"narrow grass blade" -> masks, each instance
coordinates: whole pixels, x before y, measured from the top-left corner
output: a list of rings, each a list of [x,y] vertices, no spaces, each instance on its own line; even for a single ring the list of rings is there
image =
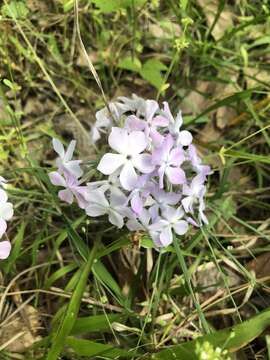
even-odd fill
[[[187,342],[183,344],[171,346],[161,351],[146,358],[146,360],[164,360],[162,359],[171,360],[179,359],[177,360],[196,360],[198,357],[195,352],[196,345],[197,343],[201,344],[207,341],[215,347],[219,347],[227,350],[230,352],[234,352],[242,348],[260,335],[270,324],[270,308],[269,308],[251,319],[233,327],[215,332],[198,338],[195,340]]]
[[[75,323],[77,315],[79,311],[82,296],[86,286],[89,274],[91,270],[93,262],[95,258],[96,252],[96,246],[95,244],[87,261],[84,265],[82,273],[76,288],[72,296],[65,315],[52,339],[51,343],[51,347],[49,351],[47,356],[47,360],[56,360],[64,347],[67,336],[69,335]]]
[[[86,333],[97,332],[111,332],[111,323],[114,322],[118,322],[122,319],[124,318],[122,314],[106,314],[102,315],[98,315],[86,317],[77,318],[70,334],[73,335],[78,335]]]

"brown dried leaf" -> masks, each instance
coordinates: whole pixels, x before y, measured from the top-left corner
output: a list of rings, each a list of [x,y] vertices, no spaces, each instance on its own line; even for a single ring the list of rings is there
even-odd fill
[[[36,334],[40,328],[41,324],[40,318],[38,310],[33,307],[34,306],[26,305],[23,307],[24,313],[27,317],[27,325],[19,312],[7,323],[0,329],[0,348],[2,345],[6,351],[22,353],[24,352],[37,341],[41,338]],[[17,339],[16,334],[21,334]],[[10,342],[13,337],[15,340]],[[7,346],[4,345],[7,344]]]
[[[258,256],[254,259],[247,263],[246,268],[250,271],[254,271],[256,275],[256,278],[260,278],[265,277],[270,275],[270,252],[268,252]]]

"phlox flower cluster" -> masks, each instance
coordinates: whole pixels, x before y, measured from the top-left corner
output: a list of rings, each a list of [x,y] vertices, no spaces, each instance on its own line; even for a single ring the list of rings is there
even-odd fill
[[[0,239],[1,239],[4,235],[7,229],[7,221],[11,220],[13,216],[13,207],[12,203],[8,202],[8,196],[6,191],[5,190],[6,180],[2,177],[0,175]],[[11,246],[10,242],[6,240],[2,241],[0,240],[0,256],[0,260],[5,259],[9,256],[11,250]]]
[[[204,213],[205,207],[204,197],[206,192],[206,180],[211,171],[209,166],[203,164],[192,142],[192,134],[188,131],[181,128],[183,123],[181,111],[174,117],[171,112],[168,103],[164,102],[162,108],[155,100],[145,100],[135,95],[131,98],[122,97],[96,113],[96,121],[91,130],[90,137],[91,143],[96,145],[108,139],[108,150],[100,159],[97,169],[103,176],[102,180],[91,182],[84,184],[82,180],[83,173],[80,160],[72,160],[75,143],[74,139],[69,145],[66,152],[59,140],[53,139],[53,146],[58,155],[57,164],[57,170],[49,174],[51,181],[54,185],[65,187],[59,191],[59,198],[70,204],[76,199],[79,206],[91,217],[107,215],[110,222],[119,228],[125,226],[131,231],[143,231],[148,233],[157,247],[165,247],[172,243],[174,234],[179,236],[183,235],[188,231],[189,225],[198,226],[208,222]]]

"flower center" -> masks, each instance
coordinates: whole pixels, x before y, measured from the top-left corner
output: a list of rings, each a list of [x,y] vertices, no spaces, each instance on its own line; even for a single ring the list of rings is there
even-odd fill
[[[132,155],[127,155],[127,160],[131,160],[132,159]]]

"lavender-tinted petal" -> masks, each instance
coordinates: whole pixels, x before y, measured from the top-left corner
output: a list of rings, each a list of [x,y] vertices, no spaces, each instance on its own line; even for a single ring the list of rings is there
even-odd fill
[[[56,186],[60,186],[65,187],[67,186],[66,181],[63,176],[58,173],[59,172],[53,171],[55,172],[50,172],[48,175],[52,184]]]
[[[159,168],[158,172],[159,180],[159,188],[162,189],[163,189],[164,185],[164,179],[165,169],[166,169],[164,165],[163,165]]]
[[[164,127],[168,126],[169,122],[167,118],[163,116],[159,115],[157,117],[156,115],[152,122],[152,126],[157,127]]]
[[[171,227],[168,226],[163,229],[160,234],[160,241],[163,247],[167,247],[169,245],[173,242],[173,236],[172,232]]]
[[[131,200],[131,207],[134,212],[138,215],[140,215],[142,213],[143,209],[143,202],[139,194],[138,193],[134,195]]]
[[[125,130],[126,128],[129,132],[136,131],[142,131],[145,129],[146,123],[146,122],[138,118],[134,115],[131,115],[127,117],[125,124]]]
[[[106,175],[109,175],[115,172],[118,168],[124,164],[126,160],[125,156],[124,156],[120,154],[106,153],[102,158],[99,163],[97,169],[98,170],[102,173]]]
[[[3,241],[1,242],[0,243],[0,259],[3,260],[7,258],[10,254],[11,249],[11,245],[9,241]]]
[[[137,219],[131,219],[126,222],[126,224],[127,228],[131,231],[137,231],[144,230],[144,227],[141,225]]]
[[[131,190],[135,188],[137,181],[138,177],[131,162],[132,161],[127,161],[120,173],[120,182],[124,189],[127,190]]]
[[[7,224],[5,220],[4,219],[0,219],[0,237],[1,239],[4,233],[5,233],[7,228]]]
[[[180,235],[184,235],[188,230],[188,225],[187,221],[182,220],[178,221],[175,225],[174,223],[173,228],[176,234]]]
[[[150,173],[155,169],[155,165],[152,164],[152,158],[150,154],[137,154],[139,155],[135,155],[132,159],[132,163],[134,166],[136,168],[143,173]]]
[[[166,168],[166,174],[171,184],[175,184],[175,185],[179,184],[183,184],[186,182],[186,178],[185,173],[182,169],[173,167],[172,168],[171,166]]]
[[[184,161],[185,160],[185,156],[182,149],[180,148],[174,148],[170,153],[169,157],[169,161],[170,165],[176,166],[177,167],[181,165]]]
[[[151,131],[150,129],[150,136],[152,140],[154,146],[156,147],[160,147],[162,144],[164,140],[164,136],[161,135],[156,129],[152,129]]]
[[[71,193],[70,189],[64,189],[66,190],[62,190],[58,192],[58,197],[63,201],[69,204],[72,204],[73,200],[74,197],[72,191]]]

